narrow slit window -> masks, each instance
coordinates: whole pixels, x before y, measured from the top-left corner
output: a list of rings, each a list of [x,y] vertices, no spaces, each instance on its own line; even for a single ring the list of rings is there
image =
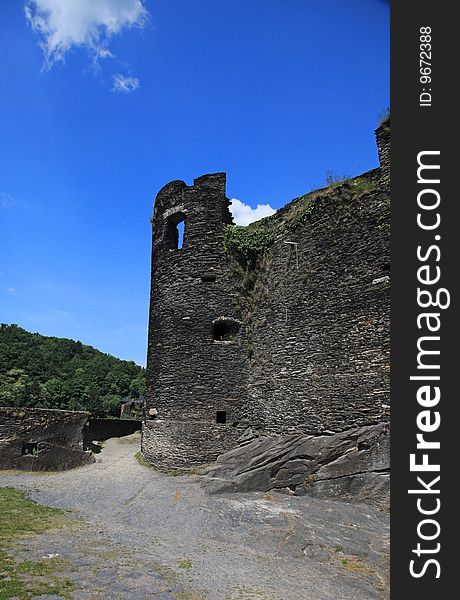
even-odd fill
[[[216,423],[219,424],[225,424],[227,420],[226,411],[220,410],[219,409],[216,413]]]

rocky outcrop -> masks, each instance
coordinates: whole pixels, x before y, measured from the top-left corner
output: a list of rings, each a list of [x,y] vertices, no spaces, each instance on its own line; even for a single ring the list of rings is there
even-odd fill
[[[277,490],[295,494],[331,498],[352,502],[362,502],[383,510],[389,510],[389,471],[390,467],[389,448],[389,426],[386,422],[375,425],[352,429],[332,435],[315,436],[299,434],[279,436],[259,436],[248,431],[241,439],[239,446],[220,456],[214,464],[201,470],[202,483],[208,493],[262,491]]]

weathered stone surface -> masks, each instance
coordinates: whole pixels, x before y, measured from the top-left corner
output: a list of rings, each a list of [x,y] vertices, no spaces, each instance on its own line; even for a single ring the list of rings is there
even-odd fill
[[[261,437],[219,456],[215,464],[200,470],[205,488],[209,493],[262,491],[287,489],[298,495],[308,495],[368,503],[387,511],[389,507],[389,424],[383,424],[358,428],[327,436],[290,435]]]
[[[368,506],[310,497],[281,494],[276,492],[214,495],[205,494],[198,476],[168,477],[156,470],[142,466],[133,458],[138,446],[135,433],[130,444],[126,438],[109,440],[94,463],[77,470],[39,477],[35,474],[10,472],[1,475],[3,485],[30,491],[32,499],[45,505],[78,511],[78,527],[70,527],[15,543],[16,560],[41,560],[51,552],[70,562],[62,575],[76,583],[73,600],[122,598],[128,600],[187,598],[214,600],[244,599],[273,600],[385,600],[389,598],[389,516]],[[171,590],[170,595],[163,596],[161,589]],[[120,582],[128,588],[120,592]]]
[[[391,136],[390,121],[390,117],[387,117],[381,124],[377,130],[376,134],[380,165],[384,176],[384,184],[389,190],[390,174],[390,142]]]
[[[231,264],[224,250],[224,224],[232,222],[225,193],[225,173],[196,178],[193,187],[179,181],[169,183],[157,195],[153,214],[151,306],[149,327],[146,398],[148,415],[151,408],[158,410],[158,420],[146,421],[144,428],[142,451],[147,460],[160,467],[174,469],[189,468],[200,462],[207,462],[234,445],[241,417],[241,407],[247,396],[248,359],[245,351],[244,330],[235,335],[235,341],[216,341],[213,336],[213,323],[220,318],[230,318],[241,323],[242,312],[237,291],[231,280]],[[183,247],[177,248],[176,222],[186,219]],[[225,412],[225,424],[217,424],[217,411]]]
[[[0,469],[19,469],[35,471],[63,470],[93,462],[94,458],[90,452],[84,451],[83,438],[83,430],[91,413],[45,409],[11,408],[0,407]]]
[[[291,219],[306,207],[298,197],[276,213],[276,223],[285,223],[289,216],[291,227],[282,227],[262,258],[244,272],[233,254],[225,251],[224,230],[231,221],[223,173],[200,177],[191,187],[178,180],[166,185],[156,197],[152,222],[152,273],[146,397],[147,409],[154,409],[159,422],[146,420],[142,450],[147,460],[162,468],[180,470],[213,460],[231,447],[247,429],[271,435],[322,435],[389,420],[389,145],[390,139],[389,122],[385,122],[376,132],[381,167],[348,182],[315,192],[307,219]],[[213,339],[213,326],[224,319],[233,319],[241,328],[227,340]],[[176,248],[176,224],[185,219],[184,246]],[[218,413],[225,413],[225,423],[218,423]],[[249,279],[253,283],[249,294],[245,284]]]
[[[203,420],[197,420],[188,422],[171,420],[154,420],[143,423],[141,452],[152,465],[161,470],[180,471],[185,471],[216,459],[220,452],[225,452],[229,446],[235,445],[239,434],[237,428],[230,428]]]
[[[313,480],[304,491],[304,494],[314,497],[336,499],[348,502],[357,503],[364,503],[389,513],[390,507],[390,475],[389,470],[382,472],[372,472],[355,474],[336,479]],[[300,489],[298,493],[303,493]]]

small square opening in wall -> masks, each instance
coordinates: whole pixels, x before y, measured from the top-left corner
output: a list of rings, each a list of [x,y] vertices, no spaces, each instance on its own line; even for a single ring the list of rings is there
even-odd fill
[[[33,455],[37,454],[38,450],[38,442],[23,442],[22,447],[22,455]]]
[[[226,415],[226,411],[218,410],[216,413],[216,423],[221,424],[225,424],[227,419]]]
[[[225,319],[221,318],[213,321],[213,339],[216,341],[220,341],[235,342],[237,338],[240,328],[240,323],[232,319]]]

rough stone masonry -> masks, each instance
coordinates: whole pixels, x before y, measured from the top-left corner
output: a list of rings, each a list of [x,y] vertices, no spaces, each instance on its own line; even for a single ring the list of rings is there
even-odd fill
[[[389,159],[390,125],[389,118],[376,131],[380,167],[353,179],[338,182],[295,199],[272,216],[243,228],[233,225],[225,189],[225,174],[219,173],[198,178],[191,187],[180,181],[169,182],[157,195],[152,220],[152,272],[146,396],[148,418],[143,426],[142,451],[147,460],[160,469],[184,471],[211,461],[238,444],[249,427],[259,435],[327,435],[389,421]]]
[[[90,416],[89,412],[55,410],[51,409],[15,407],[0,407],[0,469],[16,469],[34,471],[47,471],[64,470],[90,463],[94,461],[92,453],[84,450],[84,432]]]

